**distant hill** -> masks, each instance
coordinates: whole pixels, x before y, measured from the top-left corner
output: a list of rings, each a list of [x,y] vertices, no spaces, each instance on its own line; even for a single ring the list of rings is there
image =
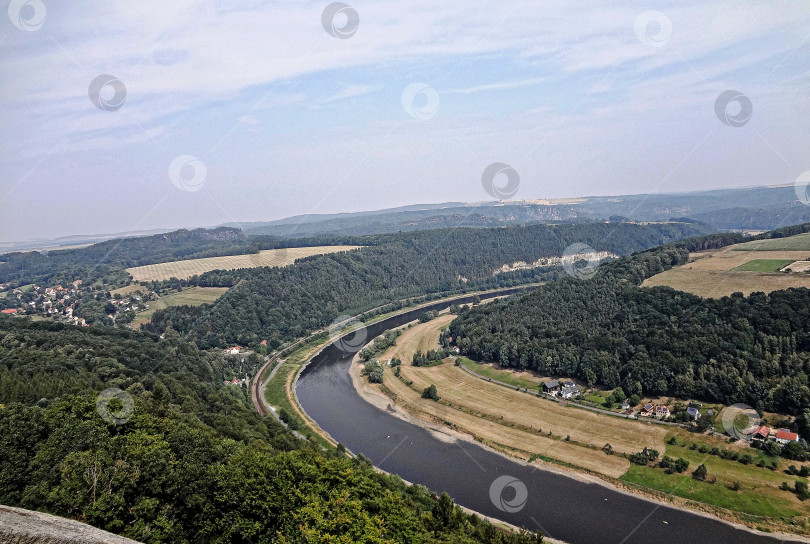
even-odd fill
[[[741,231],[764,231],[810,221],[810,207],[798,201],[792,185],[713,190],[684,193],[600,196],[552,200],[495,201],[474,203],[456,202],[411,205],[381,210],[332,214],[304,214],[267,222],[231,222],[219,226],[241,230],[249,237],[263,236],[292,239],[373,235],[456,227],[477,227],[484,228],[541,223],[577,223],[621,218],[631,222],[659,222],[677,218],[678,222],[692,221],[704,224],[716,230]],[[68,236],[52,240],[32,240],[20,242],[0,242],[0,252],[53,249],[125,238],[147,237],[170,231],[155,230],[131,233]]]
[[[248,235],[268,235],[286,238],[296,238],[329,235],[353,235],[378,234],[452,227],[492,227],[523,224],[604,220],[619,216],[629,221],[656,222],[677,218],[681,221],[687,219],[706,224],[719,230],[767,230],[810,221],[810,208],[797,200],[793,186],[778,186],[715,190],[675,194],[646,194],[555,200],[536,200],[472,203],[453,202],[434,205],[420,205],[369,212],[298,216],[270,222],[234,223],[227,225],[239,227]]]

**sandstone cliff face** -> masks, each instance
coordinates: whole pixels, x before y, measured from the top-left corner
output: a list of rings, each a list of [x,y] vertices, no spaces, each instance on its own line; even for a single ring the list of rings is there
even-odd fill
[[[100,530],[79,522],[37,512],[12,507],[0,506],[0,544],[137,544],[136,541],[125,538]]]

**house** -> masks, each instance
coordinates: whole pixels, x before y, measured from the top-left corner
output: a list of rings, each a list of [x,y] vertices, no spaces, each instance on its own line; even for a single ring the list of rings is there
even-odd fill
[[[581,392],[578,386],[570,382],[563,385],[558,394],[558,396],[564,399],[569,399],[578,396]]]
[[[692,407],[688,407],[686,411],[687,411],[687,413],[692,419],[696,420],[701,416],[700,412],[698,408]]]
[[[542,383],[542,389],[544,393],[552,394],[560,390],[561,388],[560,382],[556,380],[550,380]]]
[[[641,410],[640,409],[639,415],[644,417],[648,417],[652,416],[654,412],[654,408],[653,404],[649,403],[645,405],[644,405]]]
[[[0,312],[0,313],[8,315],[13,315],[17,313],[17,309],[5,309]]]
[[[752,438],[756,439],[765,440],[770,436],[771,430],[768,426],[762,425],[757,428],[753,433]]]
[[[261,341],[260,345],[263,346],[267,346],[267,340],[265,339]]]
[[[241,349],[237,346],[233,346],[235,347],[231,347],[224,350],[226,354],[233,355],[239,354]]]
[[[658,418],[662,419],[666,418],[670,416],[670,411],[668,407],[664,405],[659,405],[655,407],[655,416]]]
[[[776,433],[776,442],[783,445],[791,442],[795,442],[799,440],[799,437],[797,433],[790,432],[788,429],[778,429]]]

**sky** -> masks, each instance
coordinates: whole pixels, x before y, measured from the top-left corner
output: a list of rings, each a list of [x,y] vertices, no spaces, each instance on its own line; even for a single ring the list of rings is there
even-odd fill
[[[493,162],[508,166],[518,182],[511,198],[530,199],[696,190],[791,183],[810,167],[810,6],[806,0],[605,2],[446,0],[348,1],[344,4],[303,1],[1,0],[0,31],[0,242],[85,234],[218,225],[225,222],[271,220],[306,213],[338,213],[444,201],[489,201],[498,196],[481,178]],[[502,169],[490,187],[513,187]]]

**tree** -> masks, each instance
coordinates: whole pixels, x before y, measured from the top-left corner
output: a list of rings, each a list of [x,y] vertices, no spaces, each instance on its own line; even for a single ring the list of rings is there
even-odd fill
[[[705,481],[707,474],[707,470],[704,464],[701,464],[693,471],[692,476],[695,480]]]
[[[423,390],[422,394],[422,398],[430,399],[436,401],[441,400],[437,392],[437,387],[433,384],[432,384]]]

